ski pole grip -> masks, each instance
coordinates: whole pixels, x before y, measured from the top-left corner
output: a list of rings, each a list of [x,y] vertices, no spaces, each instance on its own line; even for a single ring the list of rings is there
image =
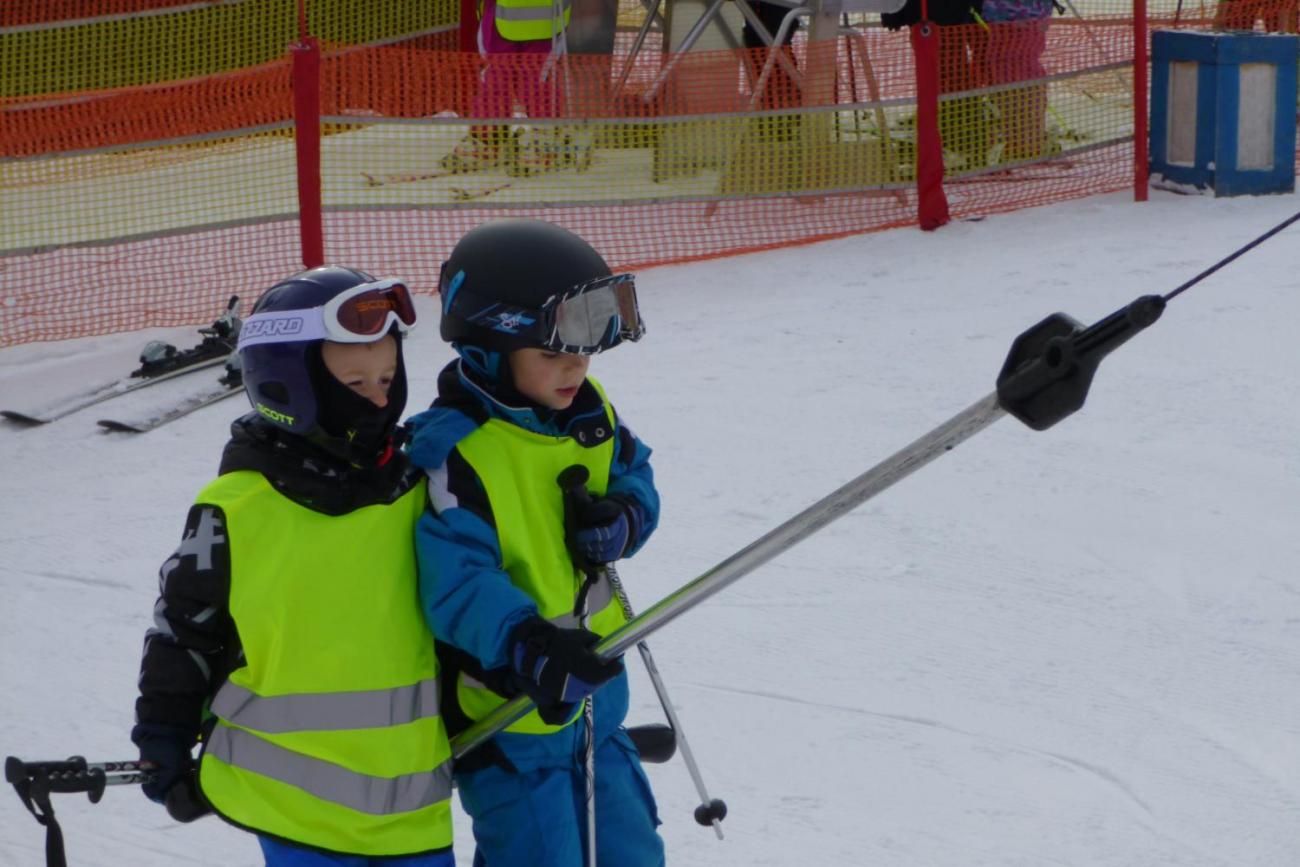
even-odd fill
[[[569,511],[571,506],[584,505],[590,502],[590,495],[586,488],[586,484],[589,478],[589,472],[585,466],[576,463],[562,471],[557,480],[565,498],[566,512],[566,523],[570,516]]]
[[[566,546],[575,565],[590,578],[594,574],[595,568],[572,544],[571,533],[576,526],[578,509],[591,501],[590,495],[585,486],[590,474],[585,466],[576,464],[568,467],[559,474],[557,482],[562,491],[565,526]]]
[[[35,786],[47,794],[62,793],[86,793],[91,803],[97,803],[102,797],[107,782],[106,773],[102,767],[89,765],[84,757],[72,756],[66,760],[27,762],[10,755],[5,762],[5,780],[17,787],[24,785]]]

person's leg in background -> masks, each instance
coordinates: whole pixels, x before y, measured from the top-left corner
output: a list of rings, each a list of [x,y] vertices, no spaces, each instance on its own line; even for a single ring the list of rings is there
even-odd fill
[[[963,96],[941,100],[939,107],[939,124],[945,152],[960,157],[961,163],[951,168],[959,170],[983,167],[990,142],[990,129],[981,96]],[[983,81],[983,63],[976,62],[987,53],[985,30],[978,24],[937,26],[939,42],[939,89],[941,96],[979,88]]]
[[[501,122],[492,124],[475,124],[442,162],[444,169],[454,172],[469,172],[491,169],[509,161],[508,147],[510,134],[509,119],[513,114],[517,82],[520,78],[518,54],[521,46],[528,46],[533,43],[515,43],[501,37],[496,30],[496,0],[482,0],[478,33],[478,47],[485,64],[480,74],[479,86],[471,102],[471,115],[475,118],[501,118]]]
[[[1012,162],[1039,157],[1046,151],[1047,86],[1040,79],[1046,75],[1041,59],[1046,46],[1047,19],[1026,19],[1022,20],[991,23],[987,64],[990,85],[996,86],[1027,82],[1026,86],[997,91],[992,98],[1001,126],[1004,149],[1000,160]]]

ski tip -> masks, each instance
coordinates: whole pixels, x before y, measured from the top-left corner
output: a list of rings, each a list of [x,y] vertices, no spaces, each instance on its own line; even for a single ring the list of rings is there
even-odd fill
[[[130,433],[143,433],[142,429],[127,423],[109,419],[102,419],[96,422],[102,428],[107,431]]]
[[[49,420],[40,418],[15,411],[9,410],[0,410],[0,416],[19,425],[26,427],[33,427],[46,424]]]

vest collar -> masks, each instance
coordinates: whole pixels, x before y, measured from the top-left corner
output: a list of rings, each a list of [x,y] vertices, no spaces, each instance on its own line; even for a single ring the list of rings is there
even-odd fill
[[[410,464],[403,452],[397,450],[379,466],[356,467],[312,443],[308,439],[287,433],[266,423],[255,413],[249,413],[232,423],[231,438],[224,450],[219,471],[220,475],[240,470],[253,470],[262,473],[276,490],[298,504],[323,514],[342,515],[365,506],[393,503],[417,483],[422,476]]]
[[[585,448],[595,447],[611,438],[614,432],[608,417],[603,397],[589,379],[584,381],[569,408],[557,411],[529,402],[511,388],[508,404],[504,395],[499,396],[476,379],[472,370],[467,369],[458,358],[451,366],[455,367],[457,384],[492,418],[496,418],[531,432],[548,436],[572,438]],[[440,378],[440,384],[450,384],[450,377]]]

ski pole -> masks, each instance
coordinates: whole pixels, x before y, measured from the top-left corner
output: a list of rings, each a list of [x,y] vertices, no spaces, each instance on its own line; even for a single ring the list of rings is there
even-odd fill
[[[82,756],[72,756],[66,760],[44,761],[26,761],[10,755],[5,760],[5,781],[13,785],[21,801],[39,824],[46,827],[46,867],[67,867],[61,827],[56,820],[50,794],[86,793],[91,803],[98,803],[107,787],[142,784],[152,781],[156,776],[151,766],[136,760],[89,762]],[[183,782],[171,787],[164,798],[164,805],[172,818],[180,822],[189,822],[209,813],[211,809],[193,785]]]
[[[600,641],[595,648],[601,660],[613,658],[757,568],[955,447],[1010,412],[1034,430],[1044,430],[1081,408],[1097,366],[1107,354],[1158,319],[1166,300],[1158,296],[1144,296],[1087,328],[1066,314],[1053,314],[1020,335],[1014,342],[997,381],[996,390],[744,548],[668,596]],[[452,739],[452,755],[458,759],[528,713],[533,703],[523,694],[503,704]]]
[[[675,738],[682,751],[682,756],[700,799],[700,804],[695,808],[694,817],[697,823],[703,826],[712,826],[719,840],[725,839],[720,824],[729,812],[726,803],[720,799],[711,798],[676,713],[666,692],[666,688],[648,645],[642,640],[637,646]],[[615,569],[611,565],[606,571],[629,621],[635,618]]]
[[[724,837],[720,824],[727,814],[727,807],[724,801],[710,798],[698,766],[686,738],[648,644],[641,640],[637,646],[667,719],[675,740],[681,749],[683,758],[701,801],[694,814],[697,823],[714,828],[719,840]],[[562,472],[558,481],[565,494],[566,511],[570,510],[570,502],[579,507],[591,500],[585,485],[590,474],[583,465],[574,465]],[[593,570],[609,581],[628,621],[634,620],[635,615],[614,564],[605,564]]]
[[[62,831],[49,796],[56,793],[86,793],[91,803],[98,803],[107,786],[142,783],[153,777],[136,761],[88,763],[84,757],[74,756],[62,761],[43,761],[27,762],[13,756],[5,758],[5,781],[13,785],[21,801],[38,823],[46,828],[46,867],[66,867],[66,855]]]
[[[582,748],[582,769],[586,787],[586,867],[595,867],[595,710],[594,695],[588,695],[582,702],[582,724],[586,725],[586,743]],[[590,612],[591,589],[599,577],[593,572],[586,572],[586,576],[573,604],[573,612],[577,617],[577,626],[585,630]],[[564,526],[571,525],[573,504],[564,499]],[[564,473],[560,473],[560,478],[564,479]]]
[[[152,779],[152,773],[143,768],[139,761],[88,762],[84,757],[75,756],[59,761],[25,761],[10,755],[5,761],[5,780],[12,785],[41,786],[47,793],[86,793],[92,803],[97,803],[102,797],[105,787],[118,785],[139,784]]]
[[[583,700],[583,716],[586,729],[586,741],[584,747],[584,767],[586,807],[586,867],[596,867],[595,752],[594,695],[588,695]],[[587,629],[590,612],[589,608],[590,592],[600,576],[595,571],[584,568],[585,577],[575,603],[575,614],[580,628]],[[564,502],[566,527],[572,526],[577,503],[566,496]],[[561,473],[559,481],[563,489],[566,476],[572,468]]]
[[[587,867],[596,867],[596,807],[594,695],[587,695],[583,701],[583,714],[586,731],[586,741],[584,747],[584,770],[586,793],[586,813]],[[577,604],[578,623],[580,628],[586,629],[589,617],[589,603],[590,591],[595,582],[595,576],[589,575],[580,592]]]

